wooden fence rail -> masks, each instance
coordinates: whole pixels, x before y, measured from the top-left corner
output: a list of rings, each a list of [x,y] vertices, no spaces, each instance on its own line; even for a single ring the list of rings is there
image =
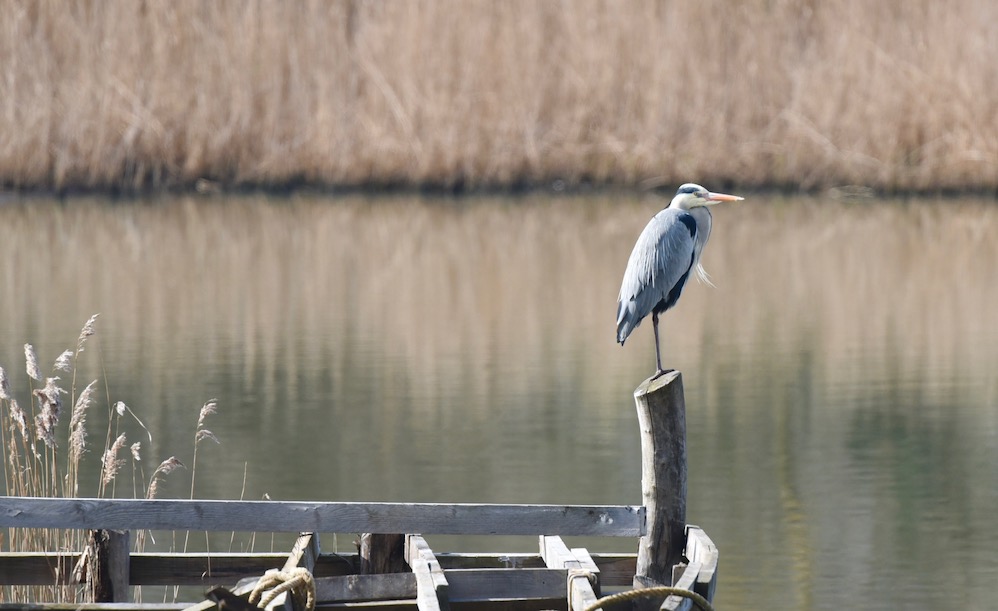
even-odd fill
[[[245,598],[256,584],[271,587],[271,579],[305,578],[324,606],[378,605],[379,610],[417,608],[422,611],[498,608],[531,611],[544,608],[586,609],[600,597],[603,587],[674,585],[712,599],[717,583],[718,550],[702,530],[685,522],[686,488],[685,408],[681,376],[676,371],[644,383],[635,391],[642,450],[642,505],[560,505],[393,503],[0,497],[0,528],[82,529],[90,531],[90,543],[84,552],[0,553],[0,586],[85,583],[88,599],[128,603],[132,586],[150,584],[216,586],[208,592],[209,600],[190,609],[212,609],[216,600],[224,600],[234,608],[247,608]],[[130,531],[299,532],[291,554],[154,554],[128,553]],[[451,554],[434,552],[423,535],[538,535],[538,554]],[[562,536],[639,538],[637,555],[604,555],[566,546]],[[361,533],[358,554],[322,554],[319,547],[319,533]],[[692,602],[687,596],[652,599],[648,590],[636,608],[688,610]],[[287,594],[277,588],[267,609],[285,608]],[[66,570],[84,564],[86,571]]]
[[[0,527],[86,529],[230,531],[262,532],[391,533],[419,532],[423,534],[550,535],[621,537],[641,537],[645,531],[645,509],[640,506],[601,505],[597,506],[555,505],[396,503],[317,502],[135,499],[75,499],[16,497],[0,497]]]

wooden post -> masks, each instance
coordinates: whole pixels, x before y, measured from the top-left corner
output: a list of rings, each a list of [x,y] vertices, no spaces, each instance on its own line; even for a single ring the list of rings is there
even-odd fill
[[[94,602],[130,602],[129,575],[130,570],[129,559],[130,536],[128,531],[106,530],[90,530],[90,538],[86,552],[86,581],[90,600]]]
[[[358,546],[361,566],[360,567],[360,574],[377,574],[409,572],[410,568],[405,558],[405,534],[381,534],[363,533]]]
[[[651,582],[667,585],[671,584],[674,565],[682,561],[685,543],[687,478],[685,405],[681,373],[672,371],[656,379],[643,382],[634,392],[640,431],[642,458],[642,484],[643,504],[646,508],[647,532],[640,540],[635,575],[635,585],[647,585]]]

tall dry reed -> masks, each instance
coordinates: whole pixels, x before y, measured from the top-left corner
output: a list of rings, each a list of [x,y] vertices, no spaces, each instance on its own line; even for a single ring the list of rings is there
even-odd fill
[[[680,183],[693,178],[712,184],[824,186],[859,184],[885,189],[998,189],[998,69],[997,4],[986,0],[883,2],[828,0],[661,2],[652,0],[559,2],[426,0],[422,2],[134,2],[118,0],[67,3],[20,0],[0,4],[0,184],[16,188],[140,188],[195,185],[201,178],[236,185],[370,185],[509,186],[555,181],[636,184],[642,181]]]
[[[154,472],[147,487],[141,474],[140,442],[128,444],[121,419],[128,411],[142,429],[148,434],[140,420],[119,401],[116,409],[110,409],[105,447],[100,455],[100,468],[95,481],[87,481],[88,469],[81,469],[89,450],[86,423],[99,381],[95,379],[78,392],[76,382],[80,355],[84,350],[87,339],[95,335],[96,314],[85,323],[74,350],[65,350],[55,361],[52,371],[70,374],[72,381],[67,391],[58,375],[44,376],[34,346],[24,344],[28,412],[17,399],[17,389],[4,368],[0,367],[0,447],[4,457],[4,496],[78,497],[83,496],[115,496],[114,484],[121,470],[129,464],[126,446],[130,451],[132,474],[132,496],[154,498],[160,479],[182,464],[174,457],[167,459]],[[8,528],[5,537],[0,536],[3,552],[81,552],[86,545],[87,532],[75,530],[23,528]],[[0,602],[53,601],[76,601],[80,593],[77,587],[54,585],[71,582],[74,567],[67,563],[71,556],[59,555],[53,561],[56,578],[52,586],[40,587],[6,586],[0,589]],[[64,424],[64,395],[69,397],[70,412],[68,425]],[[144,546],[144,535],[139,535],[137,545]],[[64,435],[67,444],[60,445]]]

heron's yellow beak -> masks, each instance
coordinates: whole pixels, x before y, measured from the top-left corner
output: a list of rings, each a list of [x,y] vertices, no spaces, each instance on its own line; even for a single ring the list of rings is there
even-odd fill
[[[740,201],[744,199],[743,197],[719,193],[708,192],[708,193],[705,199],[712,202],[719,202]]]

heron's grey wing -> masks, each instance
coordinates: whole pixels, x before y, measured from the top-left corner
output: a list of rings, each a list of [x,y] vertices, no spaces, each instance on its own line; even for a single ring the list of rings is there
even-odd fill
[[[618,298],[617,321],[617,341],[623,343],[629,335],[655,307],[664,302],[662,309],[666,309],[674,304],[682,287],[693,263],[696,228],[695,220],[683,210],[665,209],[657,214],[645,228],[639,237],[628,261]]]

